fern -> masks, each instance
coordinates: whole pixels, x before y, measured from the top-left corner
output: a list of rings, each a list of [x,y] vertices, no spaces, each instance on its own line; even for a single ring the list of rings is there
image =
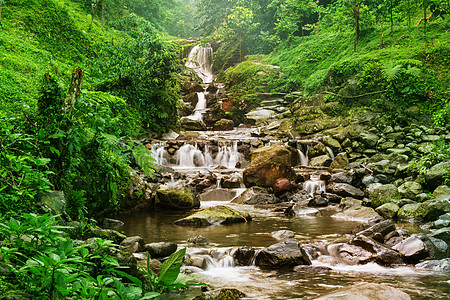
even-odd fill
[[[422,72],[418,67],[414,66],[408,65],[406,69],[404,71],[405,74],[408,75],[415,77],[420,77]]]
[[[399,76],[403,68],[404,67],[400,64],[394,65],[394,62],[390,61],[388,64],[383,66],[382,73],[386,80],[389,82],[395,81]]]

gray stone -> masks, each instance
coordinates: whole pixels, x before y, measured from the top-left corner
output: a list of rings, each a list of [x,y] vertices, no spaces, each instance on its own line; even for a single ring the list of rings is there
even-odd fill
[[[224,189],[219,188],[221,189],[213,189],[199,195],[200,199],[201,202],[206,201],[229,201],[233,199],[236,195],[236,190]]]
[[[148,252],[151,257],[154,258],[160,258],[169,256],[177,250],[177,244],[169,242],[159,242],[155,243],[146,244],[143,246],[143,250]]]
[[[278,240],[282,240],[280,241],[291,239],[295,237],[295,233],[293,231],[289,230],[280,230],[273,233],[272,232],[272,237],[273,237]]]
[[[391,202],[394,203],[400,207],[398,208],[400,208],[407,204],[419,204],[415,201],[410,199],[401,198],[403,199],[392,199]]]
[[[376,145],[379,139],[379,137],[375,134],[367,132],[362,132],[360,136],[360,141],[368,148],[374,148]]]
[[[398,244],[392,247],[392,249],[399,251],[405,258],[408,263],[416,263],[425,258],[429,255],[427,248],[424,242],[416,235],[413,235]]]
[[[203,131],[207,129],[205,123],[199,120],[193,120],[187,117],[183,117],[185,118],[181,118],[181,125],[185,130],[196,131]]]
[[[386,203],[376,208],[375,211],[382,216],[382,217],[391,219],[395,217],[400,208],[399,207],[398,205],[392,202],[388,202],[390,203]]]
[[[436,188],[444,182],[444,176],[450,169],[450,161],[445,161],[447,162],[442,162],[437,164],[432,167],[425,173],[425,177],[428,185],[431,189],[435,189]]]
[[[440,185],[442,186],[438,186],[433,192],[433,195],[436,200],[441,200],[450,197],[450,187],[446,185]]]
[[[393,184],[387,184],[376,187],[373,191],[372,196],[382,201],[383,202],[387,202],[391,199],[398,196],[398,188]]]
[[[417,211],[419,207],[419,205],[418,203],[415,203],[411,204],[406,204],[401,207],[397,213],[397,215],[398,219],[402,220],[406,220],[411,221],[416,220]]]
[[[200,235],[197,236],[192,238],[188,238],[187,241],[188,244],[190,244],[198,246],[206,246],[210,245],[210,241],[206,238]]]
[[[407,198],[415,200],[416,199],[416,195],[420,194],[424,191],[423,190],[422,186],[418,183],[413,181],[407,181],[398,187],[398,191],[403,198]]]
[[[387,299],[396,300],[411,300],[410,296],[404,292],[387,284],[367,283],[362,283],[346,287],[341,289],[336,292],[316,298],[316,300],[383,300]]]
[[[370,207],[360,206],[352,206],[344,211],[333,215],[333,217],[343,219],[354,221],[357,221],[365,223],[374,223],[378,222],[382,220],[382,217],[371,208]]]
[[[253,186],[253,187],[246,189],[243,193],[232,200],[232,203],[239,204],[270,204],[275,203],[278,201],[274,195],[269,193],[268,189],[256,186]]]
[[[399,253],[388,248],[374,241],[368,237],[363,235],[359,235],[351,240],[350,244],[360,247],[367,251],[371,253],[370,258],[361,263],[375,262],[381,265],[388,266],[399,264],[403,264],[403,259]]]
[[[322,143],[323,143],[327,146],[329,146],[332,150],[336,152],[340,152],[342,149],[340,143],[335,139],[331,137],[327,136],[325,136],[324,138],[323,136]]]
[[[416,214],[417,219],[423,221],[433,221],[437,219],[440,215],[450,212],[450,197],[447,198],[442,200],[434,200],[436,199],[426,201],[422,203],[420,203],[417,209]]]
[[[442,229],[433,230],[431,234],[430,233],[430,237],[436,238],[444,241],[448,244],[450,245],[450,228],[440,228]]]
[[[446,272],[450,272],[450,258],[444,258],[446,259],[436,260],[427,260],[417,264],[416,265],[415,267],[419,269],[425,269],[429,270]]]
[[[106,218],[104,218],[102,222],[103,226],[103,227],[110,228],[114,228],[123,226],[125,224],[122,221],[114,219]]]
[[[298,241],[293,240],[290,240],[282,242],[270,246],[261,250],[256,256],[255,261],[255,265],[262,268],[277,269],[296,266],[297,265],[311,265],[311,262],[307,254]]]
[[[353,179],[353,177],[347,172],[340,172],[332,175],[330,181],[332,183],[342,183],[351,184]]]
[[[343,152],[344,153],[338,153],[333,161],[330,166],[330,169],[344,169],[349,166],[349,159],[348,161],[347,153]]]
[[[334,183],[327,186],[327,190],[331,191],[331,192],[340,196],[346,197],[349,196],[349,197],[362,198],[364,197],[364,192],[357,188],[351,185],[344,183]]]
[[[242,213],[229,207],[225,206],[215,206],[204,209],[189,216],[178,220],[174,222],[176,225],[187,226],[207,226],[223,224],[223,225],[227,224],[240,223],[251,221],[251,216],[247,213]]]
[[[142,237],[138,236],[132,236],[124,239],[120,244],[121,246],[126,247],[136,243],[141,247],[144,246],[144,241]],[[138,252],[137,250],[136,252]]]
[[[239,247],[234,252],[233,250],[232,255],[237,266],[247,266],[251,265],[253,259],[256,251],[254,248],[244,247]]]
[[[432,228],[438,229],[448,227],[450,226],[450,213],[446,213],[446,214],[440,216],[433,224]]]
[[[332,159],[327,155],[319,155],[321,156],[313,157],[310,161],[310,166],[323,166],[327,167],[331,165],[332,161]]]
[[[361,235],[373,238],[378,234],[379,234],[383,237],[390,233],[396,229],[394,223],[390,220],[385,220],[375,224],[368,228],[358,233],[357,234],[357,235]]]
[[[197,196],[188,188],[184,186],[176,186],[160,185],[156,191],[156,200],[155,204],[162,207],[172,209],[181,210],[195,208],[200,206],[200,202]]]
[[[221,186],[224,188],[240,188],[242,183],[242,177],[237,173],[235,173],[229,176],[224,176],[221,180]]]
[[[37,201],[46,212],[50,212],[54,215],[63,215],[65,212],[67,203],[66,202],[64,194],[62,191],[53,191],[51,192],[45,192],[37,196]]]

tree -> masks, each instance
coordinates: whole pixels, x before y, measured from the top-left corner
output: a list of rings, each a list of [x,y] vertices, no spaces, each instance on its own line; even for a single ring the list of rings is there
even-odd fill
[[[235,34],[239,44],[239,56],[240,56],[239,60],[242,61],[242,44],[244,37],[248,35],[254,28],[258,26],[258,24],[253,23],[253,12],[249,8],[238,6],[232,9],[231,8],[231,12],[227,17],[227,21],[226,26],[228,26]]]
[[[364,3],[360,1],[350,0],[345,3],[347,7],[350,11],[353,16],[355,23],[355,34],[354,47],[354,51],[357,52],[357,44],[360,32],[360,10],[363,4]]]
[[[0,29],[2,26],[1,17],[2,9],[2,5],[6,3],[5,0],[0,0]]]

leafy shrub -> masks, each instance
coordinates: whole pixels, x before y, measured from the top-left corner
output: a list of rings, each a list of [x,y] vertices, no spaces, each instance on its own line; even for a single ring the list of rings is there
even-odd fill
[[[434,142],[430,146],[426,148],[426,152],[422,154],[414,153],[414,157],[409,167],[409,170],[415,171],[421,174],[425,174],[426,171],[433,166],[443,161],[450,159],[450,143],[443,139],[441,139]]]

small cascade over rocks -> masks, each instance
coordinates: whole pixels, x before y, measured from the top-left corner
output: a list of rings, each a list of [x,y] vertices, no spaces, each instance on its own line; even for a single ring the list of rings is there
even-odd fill
[[[212,71],[213,61],[213,48],[208,44],[205,46],[197,45],[193,47],[189,54],[189,58],[185,65],[185,66],[194,70],[203,81],[203,83],[212,83],[215,77]]]

